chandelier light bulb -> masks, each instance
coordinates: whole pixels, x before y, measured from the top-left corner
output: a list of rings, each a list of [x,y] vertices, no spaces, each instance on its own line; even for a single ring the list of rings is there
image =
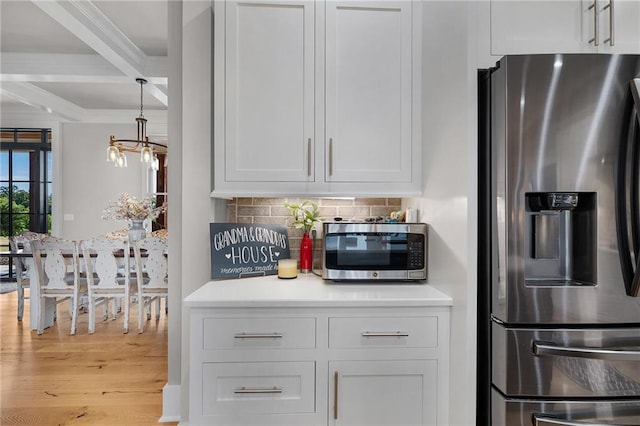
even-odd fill
[[[148,164],[152,161],[153,157],[153,152],[151,147],[150,147],[147,142],[141,150],[141,154],[140,161]]]
[[[116,161],[116,167],[118,167],[122,168],[127,167],[127,160],[126,155],[122,152],[121,151]]]
[[[154,154],[153,159],[150,164],[151,169],[155,171],[158,171],[159,169],[159,160],[156,154],[155,156]]]
[[[119,152],[118,148],[114,145],[109,145],[109,146],[107,150],[107,161],[110,162],[115,162],[119,156]]]

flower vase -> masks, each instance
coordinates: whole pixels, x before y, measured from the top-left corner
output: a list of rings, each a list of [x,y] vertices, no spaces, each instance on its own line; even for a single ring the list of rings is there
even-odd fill
[[[300,247],[300,271],[303,273],[307,273],[311,272],[312,268],[312,241],[310,237],[308,232],[304,232]]]
[[[146,231],[144,227],[144,219],[130,219],[129,225],[128,236],[128,240],[131,247],[134,243],[145,238],[146,236]]]

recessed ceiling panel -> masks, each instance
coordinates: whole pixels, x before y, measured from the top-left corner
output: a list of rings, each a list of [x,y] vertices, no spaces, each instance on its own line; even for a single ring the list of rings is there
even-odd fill
[[[168,21],[167,8],[167,0],[126,1],[101,0],[93,2],[122,32],[148,56],[167,56]]]
[[[63,53],[80,54],[95,53],[90,47],[71,33],[30,1],[20,0],[1,0],[0,5],[0,26],[1,30],[0,43],[0,52],[39,53]]]

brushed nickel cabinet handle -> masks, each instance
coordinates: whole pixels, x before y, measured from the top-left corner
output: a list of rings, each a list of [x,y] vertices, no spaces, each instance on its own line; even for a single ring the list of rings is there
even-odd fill
[[[614,46],[614,0],[609,0],[609,3],[605,6],[604,6],[603,10],[609,9],[609,38],[605,39],[603,43],[609,43],[610,46]]]
[[[311,138],[308,138],[307,143],[307,166],[308,176],[311,176],[311,170],[312,166],[311,161]]]
[[[234,338],[239,339],[253,339],[274,338],[279,338],[277,339],[283,338],[283,334],[275,332],[273,333],[242,333],[236,334],[235,333]]]
[[[339,376],[337,370],[334,374],[334,408],[333,412],[334,416],[334,420],[338,420],[338,378]]]
[[[598,17],[597,4],[597,0],[593,0],[595,1],[588,7],[589,10],[593,9],[594,32],[594,34],[593,38],[589,40],[589,44],[593,43],[595,47],[599,45],[599,26]]]
[[[333,173],[331,172],[333,171],[332,162],[333,155],[332,154],[333,148],[332,150],[333,142],[333,138],[329,138],[329,162],[328,160],[329,166],[328,172],[330,177]]]
[[[256,387],[254,388],[244,387],[244,386],[234,390],[234,394],[267,394],[282,393],[283,389],[275,386],[271,387],[260,388]]]
[[[371,332],[367,331],[360,334],[364,337],[408,337],[410,333],[406,332],[402,332],[400,331],[394,332]]]

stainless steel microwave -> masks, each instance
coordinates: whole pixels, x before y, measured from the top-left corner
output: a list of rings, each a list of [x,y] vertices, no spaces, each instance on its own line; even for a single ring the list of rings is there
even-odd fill
[[[348,280],[371,280],[414,281],[427,279],[427,224],[421,223],[340,222],[324,222],[323,227],[323,236],[324,242],[322,260],[324,279],[337,281]]]

